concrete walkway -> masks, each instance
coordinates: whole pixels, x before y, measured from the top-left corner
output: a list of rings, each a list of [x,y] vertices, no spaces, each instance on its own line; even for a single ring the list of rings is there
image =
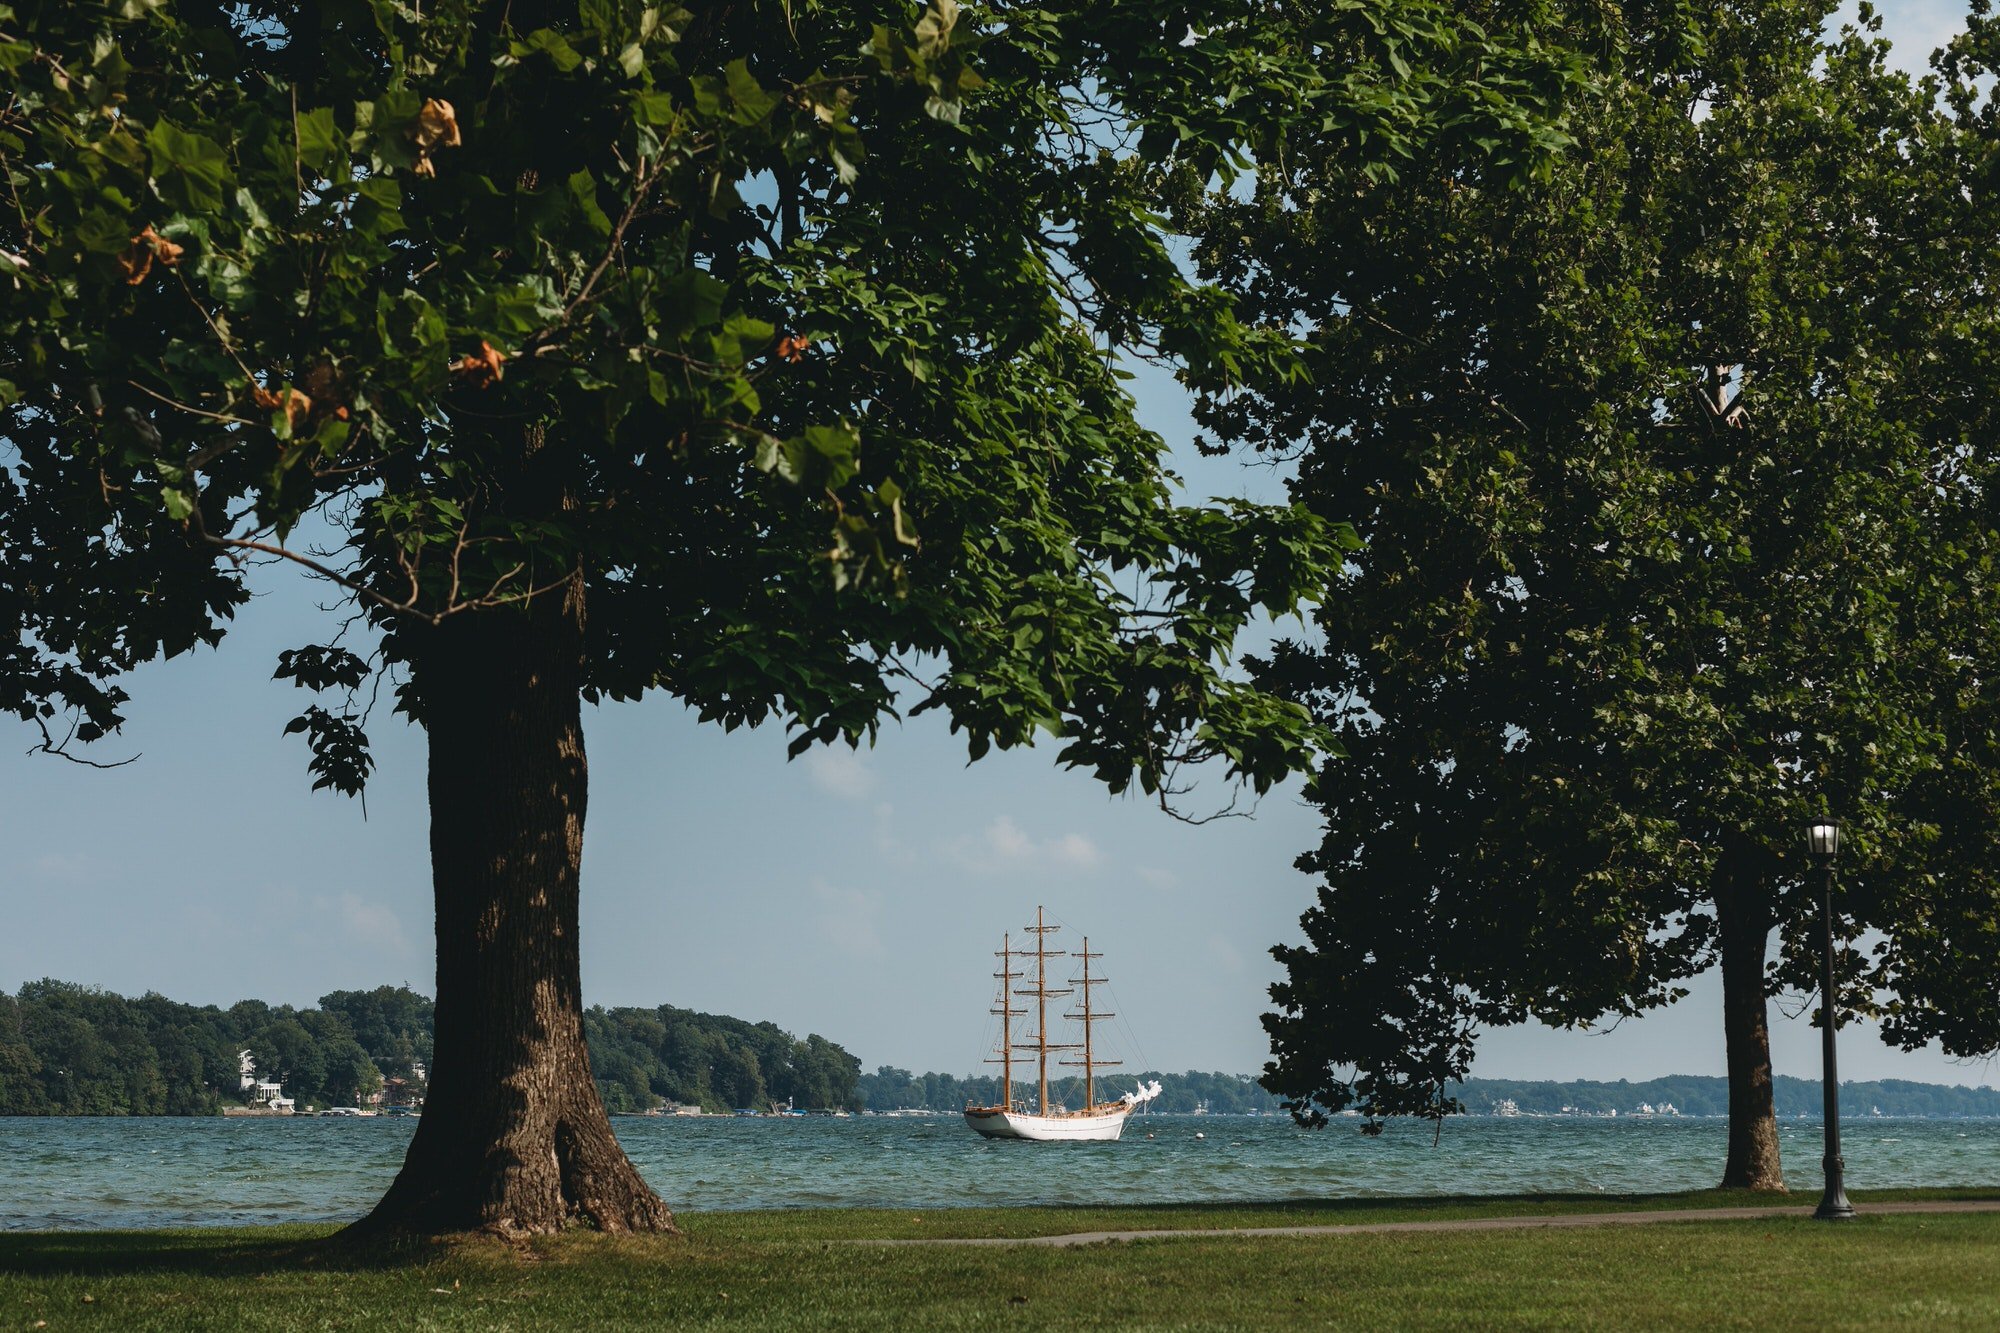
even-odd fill
[[[1062,1248],[1131,1241],[1196,1237],[1311,1237],[1406,1232],[1456,1232],[1642,1225],[1681,1222],[1811,1218],[1811,1207],[1779,1206],[1746,1206],[1718,1208],[1503,1216],[1462,1219],[1306,1226],[1100,1231],[1030,1237],[925,1238],[857,1240],[854,1244],[890,1246],[1031,1246]],[[1857,1210],[1864,1216],[1912,1214],[2000,1213],[2000,1199],[1857,1204]]]

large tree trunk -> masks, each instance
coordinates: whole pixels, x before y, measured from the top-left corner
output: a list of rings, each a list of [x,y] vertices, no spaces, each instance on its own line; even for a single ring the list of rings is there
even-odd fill
[[[1721,1187],[1784,1193],[1776,1123],[1768,1024],[1765,968],[1769,934],[1774,924],[1768,890],[1754,870],[1739,863],[1723,868],[1715,892],[1720,940],[1729,1106],[1728,1153]]]
[[[361,1229],[431,1234],[483,1230],[504,1234],[548,1233],[579,1224],[610,1231],[673,1231],[672,1214],[641,1178],[616,1141],[590,1071],[582,1026],[578,937],[578,885],[586,800],[586,770],[579,701],[583,610],[580,578],[564,592],[535,598],[530,609],[506,608],[461,613],[426,631],[411,664],[429,738],[429,795],[438,956],[435,1053],[427,1102],[401,1172]]]

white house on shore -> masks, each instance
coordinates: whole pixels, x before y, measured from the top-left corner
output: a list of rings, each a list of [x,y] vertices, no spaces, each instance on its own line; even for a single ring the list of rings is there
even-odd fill
[[[248,1100],[265,1106],[278,1113],[292,1113],[296,1109],[294,1099],[284,1096],[282,1086],[279,1082],[264,1080],[257,1077],[254,1060],[249,1050],[239,1050],[239,1090],[248,1095]]]

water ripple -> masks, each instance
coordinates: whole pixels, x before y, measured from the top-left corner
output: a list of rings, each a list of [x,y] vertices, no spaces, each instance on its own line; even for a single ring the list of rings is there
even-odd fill
[[[1714,1185],[1726,1150],[1726,1128],[1720,1119],[1466,1118],[1450,1122],[1435,1148],[1427,1126],[1393,1125],[1379,1138],[1363,1137],[1341,1121],[1319,1134],[1301,1131],[1282,1118],[1149,1116],[1133,1122],[1121,1143],[1035,1145],[977,1139],[953,1119],[620,1118],[615,1124],[622,1143],[646,1177],[673,1206],[702,1210],[818,1206],[945,1207],[970,1205],[1152,1203],[1532,1192],[1644,1192],[1694,1189]],[[0,1229],[225,1225],[357,1218],[379,1197],[401,1162],[414,1126],[409,1120],[41,1119],[0,1119]],[[1867,1119],[1848,1122],[1848,1183],[1856,1188],[2000,1182],[2000,1122]],[[1780,1134],[1788,1181],[1808,1197],[1820,1188],[1818,1123],[1787,1121]]]

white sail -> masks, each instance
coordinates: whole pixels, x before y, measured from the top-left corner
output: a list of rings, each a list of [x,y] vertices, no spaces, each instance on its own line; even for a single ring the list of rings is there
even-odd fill
[[[1141,1086],[1134,1092],[1124,1094],[1122,1100],[1134,1108],[1159,1096],[1163,1091],[1163,1086],[1159,1081],[1155,1080]]]

